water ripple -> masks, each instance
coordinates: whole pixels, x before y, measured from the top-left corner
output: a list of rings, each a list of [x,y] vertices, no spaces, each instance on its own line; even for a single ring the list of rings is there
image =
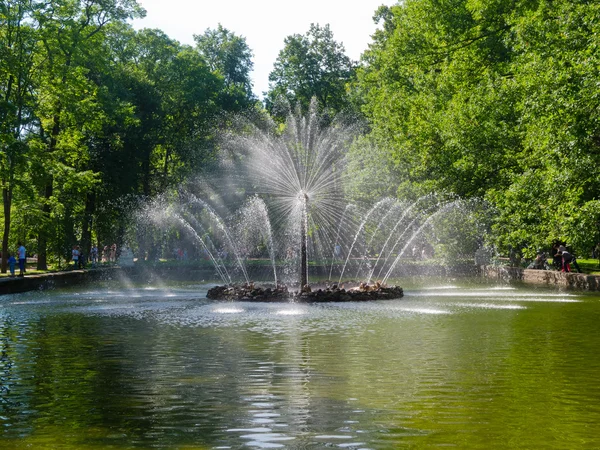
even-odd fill
[[[584,442],[591,448],[600,447],[595,425],[600,422],[600,370],[599,297],[560,292],[453,287],[407,291],[406,298],[383,302],[303,305],[210,302],[202,298],[200,289],[183,286],[116,290],[84,289],[77,292],[32,293],[0,299],[0,416],[3,426],[0,448],[73,449],[83,448],[188,448],[192,444],[202,448],[426,448],[430,447],[487,448],[514,441],[525,448],[570,448],[573,442]]]

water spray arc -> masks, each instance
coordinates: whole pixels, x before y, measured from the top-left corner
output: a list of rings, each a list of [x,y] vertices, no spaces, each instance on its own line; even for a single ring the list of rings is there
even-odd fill
[[[347,167],[348,148],[357,134],[353,126],[336,123],[323,127],[314,106],[306,117],[290,114],[283,129],[273,124],[270,129],[245,121],[237,133],[232,132],[223,138],[221,169],[207,195],[195,192],[190,188],[181,190],[178,204],[172,209],[175,220],[194,236],[202,250],[214,265],[216,274],[226,285],[218,288],[222,298],[245,298],[250,295],[264,297],[268,293],[257,289],[252,279],[273,283],[279,295],[288,294],[288,288],[303,295],[311,293],[310,280],[328,279],[327,299],[338,299],[347,294],[335,291],[351,270],[365,300],[377,297],[377,293],[400,296],[402,290],[383,291],[410,245],[418,245],[439,215],[451,206],[434,195],[424,196],[410,204],[390,198],[383,198],[367,205],[349,199],[347,191],[354,175]],[[261,266],[272,268],[272,275],[258,274]],[[370,287],[376,273],[384,278]],[[242,281],[246,287],[235,290],[236,281]]]

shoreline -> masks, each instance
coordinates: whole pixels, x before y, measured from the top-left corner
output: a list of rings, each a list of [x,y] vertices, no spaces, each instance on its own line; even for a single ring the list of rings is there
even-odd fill
[[[114,266],[91,269],[83,269],[27,275],[23,277],[5,278],[0,278],[0,296],[39,290],[45,290],[72,286],[102,280],[118,280],[123,277],[132,279],[152,281],[167,278],[181,281],[191,279],[202,281],[214,278],[214,271],[206,268],[148,267],[125,267]],[[506,283],[515,282],[557,287],[585,291],[600,291],[600,276],[576,273],[566,273],[549,270],[542,270],[526,269],[515,267],[491,266],[482,266],[478,269],[474,266],[465,266],[459,270],[440,267],[430,268],[423,272],[405,266],[396,276],[478,276],[485,279],[502,281]]]
[[[532,284],[560,287],[585,291],[600,291],[600,276],[573,272],[566,273],[553,270],[545,270],[527,269],[516,267],[482,266],[481,273],[484,278],[500,280],[507,282],[516,281]]]

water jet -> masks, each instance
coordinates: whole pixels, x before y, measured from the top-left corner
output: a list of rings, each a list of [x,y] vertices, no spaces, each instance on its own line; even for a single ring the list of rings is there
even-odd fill
[[[354,175],[348,167],[348,150],[358,134],[355,125],[336,121],[324,127],[313,103],[307,116],[289,113],[284,128],[272,123],[270,129],[241,120],[241,126],[222,137],[220,167],[216,174],[184,187],[174,196],[161,198],[147,208],[147,216],[162,227],[175,226],[191,238],[199,254],[211,262],[222,284],[209,290],[208,297],[215,299],[257,301],[362,301],[402,297],[403,291],[399,286],[388,286],[403,263],[425,253],[424,249],[435,236],[431,231],[438,218],[445,218],[448,212],[461,207],[462,202],[431,194],[408,203],[385,197],[369,205],[354,201],[348,193]],[[340,287],[348,273],[354,281],[352,289],[333,288],[333,278]]]

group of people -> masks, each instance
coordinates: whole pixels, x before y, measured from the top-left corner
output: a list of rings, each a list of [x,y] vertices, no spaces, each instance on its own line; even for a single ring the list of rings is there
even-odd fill
[[[571,272],[571,265],[574,265],[578,272],[581,272],[574,257],[567,249],[565,246],[559,243],[555,243],[552,248],[553,265],[555,269],[560,270],[563,272]]]
[[[117,249],[117,245],[114,243],[111,245],[105,245],[102,252],[101,259],[102,262],[116,262]],[[98,249],[97,251],[98,257],[101,257],[98,253]]]
[[[116,243],[110,246],[106,245],[104,246],[101,254],[96,244],[91,247],[89,256],[92,267],[96,267],[98,262],[116,262],[117,247]],[[74,269],[79,269],[85,266],[86,261],[83,253],[79,245],[74,245],[72,249],[72,260]]]
[[[17,266],[18,264],[19,272],[18,276],[24,276],[26,269],[26,258],[27,252],[25,246],[19,241],[17,245],[18,247],[16,253],[17,254],[9,253],[7,261],[11,277],[15,276]],[[117,245],[113,243],[111,246],[105,245],[101,256],[97,246],[93,245],[90,251],[90,261],[94,268],[99,261],[107,262],[116,261]],[[78,245],[73,245],[71,254],[74,269],[79,269],[85,267],[85,258],[80,246]]]
[[[21,242],[18,242],[17,257],[19,258],[17,259],[14,254],[9,254],[9,257],[7,261],[9,266],[9,270],[12,278],[15,276],[16,266],[18,262],[19,268],[19,276],[24,276],[26,269],[26,249]]]
[[[569,252],[565,246],[560,243],[555,243],[552,248],[551,257],[552,255],[552,265],[555,270],[559,270],[563,272],[572,272],[572,265],[579,273],[581,271],[575,257]],[[546,253],[540,250],[537,254],[535,260],[531,262],[528,267],[529,269],[548,270],[552,267],[548,265]]]
[[[188,255],[187,250],[180,247],[173,249],[173,254],[176,260],[186,260],[188,259]],[[221,256],[223,252],[219,252],[219,256]],[[208,259],[208,254],[206,254],[206,258],[204,259]]]

